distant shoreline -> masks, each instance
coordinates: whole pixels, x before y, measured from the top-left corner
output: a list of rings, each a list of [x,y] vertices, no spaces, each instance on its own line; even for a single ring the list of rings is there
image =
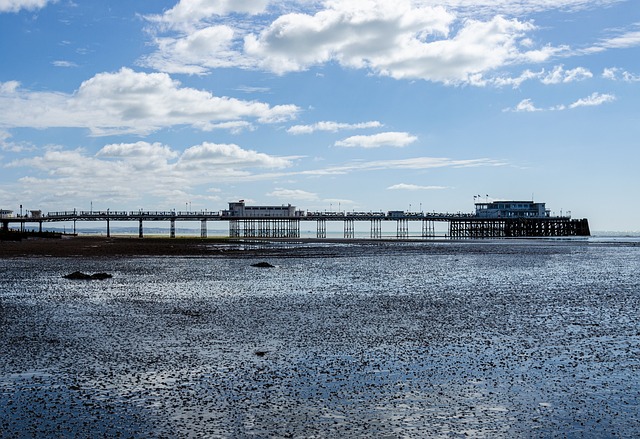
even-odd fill
[[[314,254],[315,249],[329,245],[357,245],[371,247],[379,247],[389,244],[464,244],[471,245],[504,243],[539,244],[588,242],[583,240],[553,240],[536,238],[528,239],[471,240],[433,239],[388,239],[300,238],[238,238],[216,237],[207,238],[193,237],[170,238],[166,237],[119,237],[67,236],[59,238],[30,238],[19,241],[0,241],[0,259],[18,257],[103,257],[136,256],[242,256],[260,255],[285,257],[294,255],[307,256]]]

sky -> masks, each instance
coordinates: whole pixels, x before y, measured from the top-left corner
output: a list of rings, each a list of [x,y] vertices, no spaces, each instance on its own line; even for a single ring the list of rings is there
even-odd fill
[[[546,203],[551,212],[589,219],[592,231],[640,231],[640,147],[640,9],[636,0],[147,0],[134,1],[0,0],[0,209],[56,211],[79,210],[221,210],[240,198],[253,205],[291,204],[308,211],[352,211],[473,212],[475,201],[532,200]]]

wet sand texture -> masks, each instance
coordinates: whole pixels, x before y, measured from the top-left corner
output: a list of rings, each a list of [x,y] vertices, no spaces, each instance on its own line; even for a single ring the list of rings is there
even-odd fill
[[[405,246],[398,248],[372,246],[314,249],[314,255],[239,252],[227,257],[114,257],[0,258],[0,437],[360,437],[638,437],[640,431],[638,370],[640,366],[638,249],[558,245],[488,245]],[[86,283],[64,279],[62,275],[76,270],[89,273],[107,271],[114,277]],[[263,260],[275,266],[269,270],[250,266]]]

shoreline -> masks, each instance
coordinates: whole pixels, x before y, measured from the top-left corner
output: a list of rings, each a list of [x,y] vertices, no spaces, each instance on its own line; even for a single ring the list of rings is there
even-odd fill
[[[335,246],[346,245],[379,248],[392,244],[411,245],[446,244],[471,245],[509,244],[536,245],[589,244],[586,240],[517,239],[482,240],[424,239],[388,239],[300,238],[275,238],[181,237],[177,238],[159,237],[112,237],[82,236],[64,236],[60,238],[30,238],[19,241],[0,241],[0,259],[19,257],[108,257],[131,256],[221,256],[255,255],[276,256],[308,255],[321,248],[326,249]]]

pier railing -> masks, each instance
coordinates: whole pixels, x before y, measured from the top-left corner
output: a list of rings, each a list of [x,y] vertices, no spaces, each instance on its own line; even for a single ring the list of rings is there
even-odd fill
[[[22,230],[27,223],[38,223],[42,232],[42,222],[73,222],[75,234],[77,221],[106,221],[107,236],[110,236],[110,222],[115,221],[136,221],[139,225],[139,237],[143,238],[143,221],[170,221],[170,236],[175,237],[175,221],[201,221],[201,237],[207,237],[207,221],[225,221],[229,223],[229,237],[242,237],[295,238],[300,236],[300,221],[316,221],[317,229],[317,238],[326,238],[326,222],[344,222],[344,238],[354,238],[354,222],[371,222],[371,239],[382,238],[382,222],[397,222],[397,238],[404,239],[409,237],[409,222],[422,222],[422,238],[435,238],[435,223],[448,223],[448,233],[443,236],[459,239],[565,236],[589,236],[590,232],[587,219],[574,220],[567,216],[490,218],[479,217],[472,213],[449,213],[396,211],[382,212],[356,212],[336,211],[296,212],[296,216],[234,216],[225,211],[113,211],[109,209],[96,211],[59,211],[29,216],[4,217],[0,219],[2,230],[8,231],[10,223],[20,223]]]

